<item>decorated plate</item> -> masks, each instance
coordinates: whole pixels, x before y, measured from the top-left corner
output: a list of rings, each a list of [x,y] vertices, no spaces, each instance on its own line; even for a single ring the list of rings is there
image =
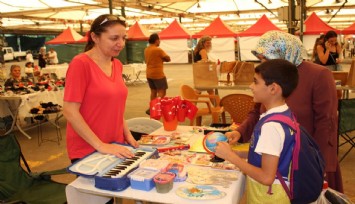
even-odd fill
[[[180,187],[176,190],[176,194],[181,197],[189,199],[198,200],[208,200],[219,199],[225,196],[227,194],[224,192],[220,191],[216,188],[212,186],[202,185],[190,185],[188,186],[184,186]]]
[[[156,146],[165,145],[169,143],[170,141],[170,137],[166,136],[149,135],[143,135],[139,141],[140,144],[143,145],[152,145]]]

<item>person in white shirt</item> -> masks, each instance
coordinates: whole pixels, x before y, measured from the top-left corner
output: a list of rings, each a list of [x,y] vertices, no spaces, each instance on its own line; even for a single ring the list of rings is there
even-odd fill
[[[49,64],[58,64],[58,59],[56,51],[52,48],[50,48],[50,50],[48,54],[49,62]]]
[[[26,62],[31,62],[33,65],[34,61],[33,56],[30,50],[29,49],[26,53]]]

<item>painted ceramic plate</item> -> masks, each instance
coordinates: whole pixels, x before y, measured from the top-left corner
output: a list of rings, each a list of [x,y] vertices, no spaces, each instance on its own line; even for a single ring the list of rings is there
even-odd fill
[[[189,199],[198,200],[208,200],[219,199],[225,196],[227,194],[224,192],[220,191],[216,188],[212,186],[202,185],[190,185],[188,186],[184,186],[180,187],[176,190],[176,194],[181,197]]]
[[[169,143],[170,141],[170,137],[166,136],[159,136],[149,135],[145,135],[143,136],[142,136],[139,142],[142,145],[152,145],[156,146],[165,145]]]

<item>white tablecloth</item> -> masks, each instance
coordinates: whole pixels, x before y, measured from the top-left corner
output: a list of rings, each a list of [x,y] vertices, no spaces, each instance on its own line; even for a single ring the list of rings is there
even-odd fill
[[[174,182],[174,187],[169,193],[163,194],[156,192],[155,188],[149,191],[135,190],[130,187],[123,191],[119,192],[98,189],[94,187],[94,180],[92,179],[81,177],[78,178],[66,187],[66,192],[67,200],[69,204],[83,203],[90,204],[104,203],[112,197],[116,197],[127,198],[137,200],[147,201],[161,203],[187,204],[191,203],[212,204],[220,203],[231,204],[237,204],[240,200],[244,192],[245,176],[240,172],[238,172],[239,179],[233,182],[228,188],[224,188],[220,186],[214,186],[218,189],[225,192],[226,196],[217,200],[192,200],[180,197],[174,193],[180,186],[190,184],[186,182]],[[178,126],[177,132],[186,132],[192,130],[192,126]],[[188,142],[192,144],[203,136],[202,134],[197,134]],[[169,133],[164,131],[163,127],[151,134],[163,135]]]
[[[13,106],[11,107],[16,107],[16,103],[20,103],[18,107],[18,116],[21,120],[22,119],[26,117],[31,117],[30,110],[34,107],[39,106],[41,102],[45,103],[49,102],[53,102],[55,104],[63,105],[64,90],[52,91],[46,91],[48,90],[41,92],[41,91],[29,94],[22,95],[2,96],[0,98],[0,116],[2,117],[8,115],[10,110],[9,105]]]
[[[54,73],[56,74],[58,78],[64,78],[66,77],[66,73],[68,69],[68,67],[69,65],[65,63],[66,64],[51,65],[47,65],[45,68],[41,69],[41,73],[42,75],[45,74],[49,74]]]

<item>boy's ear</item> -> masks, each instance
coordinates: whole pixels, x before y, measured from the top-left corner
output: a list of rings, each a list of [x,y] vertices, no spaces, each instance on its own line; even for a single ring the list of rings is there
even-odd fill
[[[273,94],[280,93],[282,94],[282,90],[281,86],[276,83],[272,83],[270,86],[271,90]]]

